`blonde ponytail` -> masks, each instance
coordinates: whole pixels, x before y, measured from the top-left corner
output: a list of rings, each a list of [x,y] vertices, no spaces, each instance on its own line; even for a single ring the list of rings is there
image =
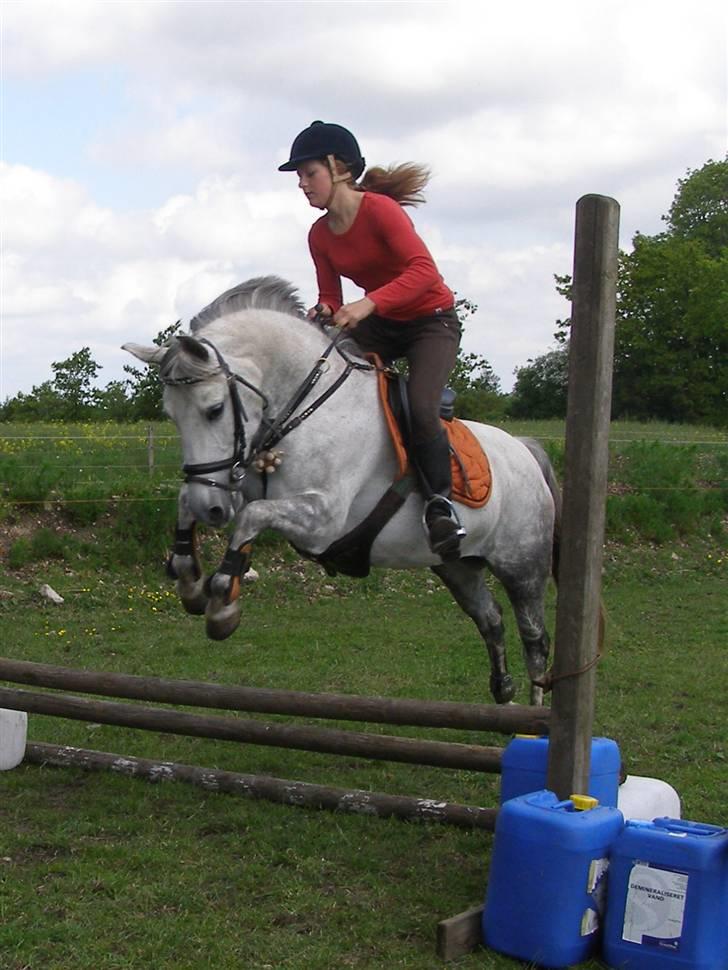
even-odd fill
[[[369,168],[359,182],[357,188],[361,190],[385,195],[393,199],[403,206],[416,206],[426,202],[423,191],[431,176],[430,170],[425,166],[414,163],[403,163],[396,165]]]

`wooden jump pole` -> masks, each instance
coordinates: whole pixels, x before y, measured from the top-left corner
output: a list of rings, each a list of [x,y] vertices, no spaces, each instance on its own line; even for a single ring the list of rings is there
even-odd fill
[[[63,694],[40,693],[0,687],[0,708],[144,730],[349,756],[485,772],[501,772],[501,748],[399,737],[218,716],[201,716],[180,711],[81,698]]]
[[[325,693],[314,693],[216,684],[66,668],[58,666],[0,658],[0,680],[25,685],[145,701],[251,712],[400,725],[485,731],[509,735],[515,733],[540,734],[548,733],[550,710],[522,705],[494,705]]]
[[[109,771],[154,782],[168,781],[185,782],[210,791],[231,793],[298,807],[314,808],[386,818],[393,817],[408,821],[434,822],[467,828],[493,831],[497,810],[408,796],[398,796],[359,790],[350,790],[270,777],[216,770],[170,762],[163,762],[83,749],[39,743],[29,743],[26,752],[26,761],[36,764],[79,768],[89,771]]]
[[[616,296],[619,217],[619,204],[613,199],[598,195],[586,195],[577,202],[575,235],[562,527],[553,670],[553,688],[547,786],[561,798],[588,791],[595,696],[596,670],[603,627],[601,608],[601,576],[605,513]]]

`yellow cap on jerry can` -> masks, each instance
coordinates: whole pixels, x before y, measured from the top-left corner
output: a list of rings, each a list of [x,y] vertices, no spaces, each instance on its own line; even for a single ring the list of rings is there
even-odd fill
[[[589,795],[573,794],[569,797],[577,811],[589,811],[599,806],[599,800]]]

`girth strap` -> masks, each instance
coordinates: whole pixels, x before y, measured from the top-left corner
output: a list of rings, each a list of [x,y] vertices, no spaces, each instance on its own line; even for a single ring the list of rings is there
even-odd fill
[[[384,527],[402,506],[411,492],[415,489],[414,477],[407,475],[391,485],[368,516],[348,533],[334,542],[321,554],[313,555],[295,547],[300,554],[322,565],[328,574],[333,576],[339,573],[358,578],[368,577],[370,570],[370,551],[375,540]]]

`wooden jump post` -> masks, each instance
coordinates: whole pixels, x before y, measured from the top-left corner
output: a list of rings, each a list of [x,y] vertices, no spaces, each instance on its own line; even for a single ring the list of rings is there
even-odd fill
[[[619,204],[612,198],[588,194],[577,201],[576,214],[563,501],[562,528],[553,667],[553,689],[547,784],[560,798],[588,791],[595,697],[596,669],[603,631],[601,604],[601,575],[604,532],[618,257]]]

